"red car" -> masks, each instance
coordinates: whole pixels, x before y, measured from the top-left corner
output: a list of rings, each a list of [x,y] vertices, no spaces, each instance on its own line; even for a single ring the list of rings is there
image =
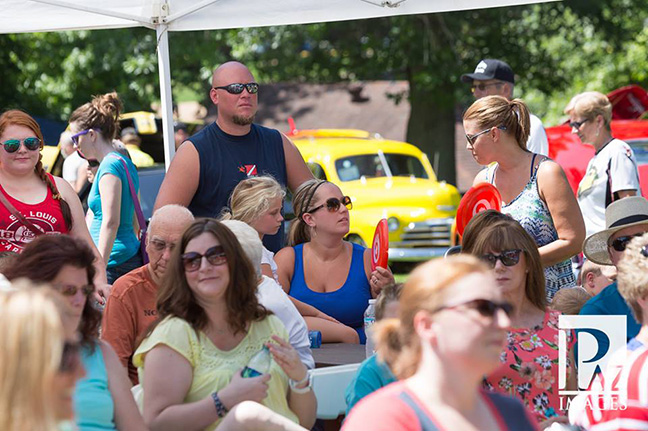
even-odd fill
[[[612,135],[628,143],[633,149],[638,166],[641,187],[643,196],[648,196],[648,117],[648,92],[639,86],[631,85],[615,90],[607,95],[613,106],[613,118],[611,123]],[[594,156],[594,148],[589,145],[582,144],[577,136],[571,133],[571,128],[567,123],[546,129],[549,145],[549,156],[563,167],[575,195],[579,184],[585,173],[589,160]]]

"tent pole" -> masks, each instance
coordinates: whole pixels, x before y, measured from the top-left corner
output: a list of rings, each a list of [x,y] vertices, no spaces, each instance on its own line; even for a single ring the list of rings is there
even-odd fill
[[[168,170],[171,161],[175,154],[175,144],[173,124],[173,112],[169,55],[168,34],[168,28],[167,24],[158,24],[156,27],[157,38],[158,42],[157,46],[160,89],[164,145],[165,163],[165,169]]]

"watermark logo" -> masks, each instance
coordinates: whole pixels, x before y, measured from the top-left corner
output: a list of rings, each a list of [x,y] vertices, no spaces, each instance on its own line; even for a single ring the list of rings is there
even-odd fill
[[[626,334],[626,316],[608,315],[560,315],[559,321],[559,396],[585,394],[590,393],[589,389],[594,378],[597,374],[605,371],[613,358],[625,358]],[[567,334],[568,330],[576,330],[577,362],[573,368],[577,373],[577,390],[571,390],[567,388]],[[621,395],[615,390],[607,395]]]

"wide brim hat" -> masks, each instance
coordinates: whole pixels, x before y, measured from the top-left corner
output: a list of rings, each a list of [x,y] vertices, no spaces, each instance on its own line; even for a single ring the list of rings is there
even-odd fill
[[[605,212],[606,220],[606,229],[596,233],[585,239],[583,246],[583,252],[588,259],[595,263],[602,265],[613,265],[609,255],[608,246],[609,238],[616,232],[627,227],[644,224],[648,226],[648,200],[639,196],[634,196],[620,199],[614,202],[607,207]]]

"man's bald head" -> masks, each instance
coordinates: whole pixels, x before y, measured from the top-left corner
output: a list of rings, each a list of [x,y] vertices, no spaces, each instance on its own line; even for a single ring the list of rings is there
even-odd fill
[[[254,77],[246,66],[239,62],[235,61],[229,61],[218,66],[214,71],[212,77],[212,87],[222,86],[230,84],[234,82],[229,82],[232,76],[239,76],[246,75],[249,79],[245,82],[250,82],[254,81]]]

